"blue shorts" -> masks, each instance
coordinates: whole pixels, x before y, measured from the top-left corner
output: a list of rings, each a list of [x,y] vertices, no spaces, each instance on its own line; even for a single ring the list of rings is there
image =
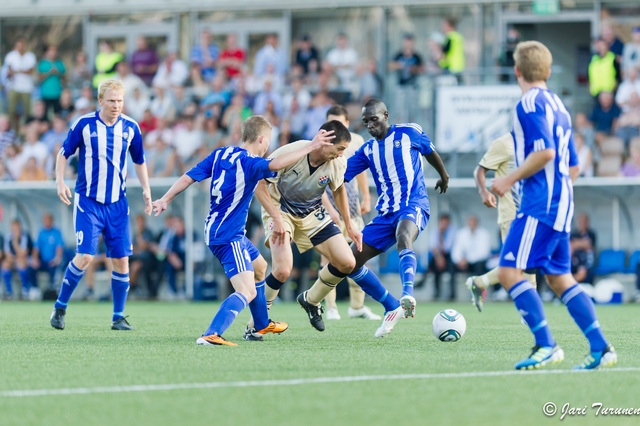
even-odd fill
[[[245,235],[242,239],[228,243],[216,245],[209,245],[210,250],[219,260],[223,267],[228,278],[230,278],[241,272],[248,271],[254,271],[252,262],[261,255],[258,250]]]
[[[362,231],[363,237],[363,242],[381,251],[385,252],[396,243],[396,231],[399,221],[404,219],[408,219],[415,223],[420,233],[427,225],[429,218],[429,214],[419,207],[413,206],[408,206],[396,212],[389,213],[375,217],[370,223],[366,225]]]
[[[77,253],[95,255],[97,251],[99,237],[102,233],[106,249],[106,256],[110,258],[120,258],[132,256],[132,244],[129,221],[129,206],[125,197],[111,204],[105,205],[77,193],[74,198],[74,226],[76,235]]]
[[[524,270],[534,268],[540,268],[548,275],[559,275],[571,273],[570,234],[566,232],[560,232],[530,216],[519,213],[512,224],[501,251],[499,266],[508,267]]]

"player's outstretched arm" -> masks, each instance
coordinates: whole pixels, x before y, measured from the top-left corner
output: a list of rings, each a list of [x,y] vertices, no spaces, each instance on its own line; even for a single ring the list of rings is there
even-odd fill
[[[333,221],[338,225],[340,225],[340,221],[341,221],[340,215],[336,209],[335,209],[331,203],[326,191],[322,194],[322,204],[325,209]]]
[[[196,181],[186,174],[182,175],[172,186],[163,196],[163,197],[153,202],[152,205],[156,217],[160,215],[164,211],[167,209],[169,203],[178,195]]]
[[[486,185],[486,171],[488,170],[478,164],[474,170],[473,174],[476,185],[481,198],[484,205],[490,208],[497,208],[497,202],[495,196],[491,192],[487,190]]]
[[[55,173],[57,194],[61,201],[68,206],[71,204],[70,197],[71,199],[71,192],[69,187],[65,184],[64,180],[64,176],[68,162],[66,157],[60,153],[58,153],[56,163]]]
[[[260,180],[256,188],[255,194],[259,202],[273,220],[273,231],[272,238],[275,244],[284,244],[286,232],[281,214],[278,208],[273,204],[271,196],[268,189],[267,183],[263,180]]]
[[[368,177],[366,171],[356,176],[356,178],[360,192],[362,196],[361,209],[361,214],[368,214],[371,210],[371,198],[369,186],[368,181]]]
[[[555,158],[555,150],[552,148],[542,150],[530,153],[522,164],[510,174],[507,176],[495,179],[491,190],[499,196],[503,196],[507,192],[508,192],[513,184],[518,181],[529,177],[543,169],[547,163]]]
[[[149,217],[151,214],[153,209],[151,196],[147,166],[146,162],[141,164],[134,164],[134,168],[137,176],[142,188],[143,192],[143,197],[145,205],[145,212]]]
[[[441,178],[436,182],[434,189],[437,190],[440,188],[440,194],[446,193],[448,187],[449,177],[441,158],[437,152],[434,150],[425,156],[430,165],[437,171]]]
[[[349,212],[349,207],[347,191],[344,185],[343,185],[333,191],[334,200],[337,208],[340,213],[345,224],[346,229],[349,236],[356,245],[357,250],[362,252],[362,234],[360,231],[353,227]]]
[[[287,167],[295,163],[309,153],[325,146],[331,146],[332,144],[330,141],[336,137],[333,135],[333,131],[320,130],[314,137],[311,143],[297,150],[280,155],[269,162],[269,169],[272,171],[276,171]]]

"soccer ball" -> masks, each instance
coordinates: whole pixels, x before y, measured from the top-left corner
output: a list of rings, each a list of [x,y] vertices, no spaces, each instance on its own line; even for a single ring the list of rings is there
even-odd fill
[[[432,329],[434,334],[440,341],[447,342],[454,342],[459,340],[464,334],[466,330],[466,320],[460,313],[452,309],[446,309],[439,312],[434,318],[432,324]]]

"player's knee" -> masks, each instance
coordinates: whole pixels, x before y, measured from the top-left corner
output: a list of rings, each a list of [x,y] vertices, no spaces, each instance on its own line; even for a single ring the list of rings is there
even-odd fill
[[[287,281],[291,273],[291,267],[283,266],[274,266],[271,273],[278,281],[283,282]]]
[[[93,255],[84,253],[86,254],[81,254],[77,255],[73,262],[75,266],[82,270],[87,269],[85,268],[89,266],[94,257]]]
[[[247,302],[251,302],[256,297],[257,293],[255,286],[251,287],[249,287],[243,291],[243,294],[247,300]]]
[[[339,260],[336,265],[335,263],[334,265],[340,272],[345,274],[349,274],[353,271],[356,266],[356,262],[355,257],[351,256],[347,256],[347,257],[339,259]]]
[[[256,281],[261,281],[265,279],[267,266],[267,262],[261,257],[260,257],[253,261],[253,265],[255,278]]]

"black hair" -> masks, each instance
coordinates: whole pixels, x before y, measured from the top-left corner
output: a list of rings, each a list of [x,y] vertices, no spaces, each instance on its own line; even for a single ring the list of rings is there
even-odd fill
[[[320,128],[320,130],[333,131],[333,136],[336,136],[330,141],[334,144],[351,141],[351,135],[348,129],[340,122],[336,120],[332,120],[324,123]]]
[[[326,114],[326,119],[330,115],[338,116],[342,116],[346,119],[348,120],[349,119],[348,112],[344,106],[340,105],[335,105],[330,107]]]

